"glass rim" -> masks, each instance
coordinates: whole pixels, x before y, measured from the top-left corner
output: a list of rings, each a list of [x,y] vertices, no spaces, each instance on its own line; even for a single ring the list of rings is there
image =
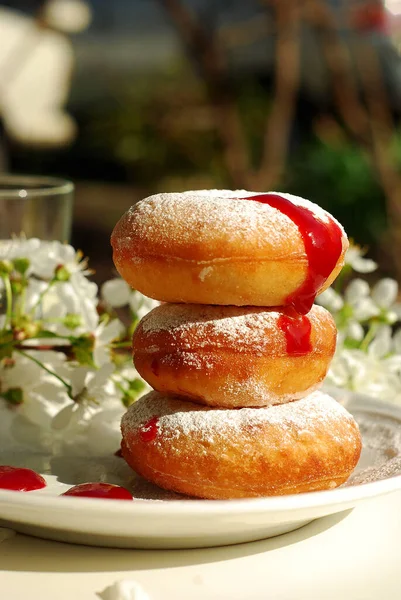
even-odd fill
[[[56,177],[51,177],[36,175],[16,175],[0,174],[0,198],[11,198],[20,199],[36,197],[42,197],[56,195],[67,194],[74,191],[74,183],[68,180]],[[12,186],[7,190],[7,185]],[[31,188],[32,185],[37,186]]]

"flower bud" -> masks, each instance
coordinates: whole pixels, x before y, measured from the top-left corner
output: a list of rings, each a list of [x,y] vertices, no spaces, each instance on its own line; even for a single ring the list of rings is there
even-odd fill
[[[22,275],[25,275],[30,265],[30,263],[29,259],[25,258],[15,258],[13,262],[15,270]]]
[[[20,295],[22,292],[24,286],[20,280],[12,280],[11,283],[12,294],[15,295]]]
[[[71,275],[67,268],[63,265],[59,265],[55,268],[54,279],[57,281],[64,282],[69,281]]]
[[[82,325],[82,319],[81,315],[72,313],[69,313],[64,317],[63,322],[64,326],[68,328],[69,329],[73,330]]]
[[[8,404],[15,406],[21,405],[24,401],[23,392],[22,388],[18,387],[14,387],[16,388],[10,388],[6,391],[1,394],[1,396],[5,399]]]
[[[13,269],[13,265],[11,261],[5,259],[0,261],[0,276],[9,275],[12,271]]]

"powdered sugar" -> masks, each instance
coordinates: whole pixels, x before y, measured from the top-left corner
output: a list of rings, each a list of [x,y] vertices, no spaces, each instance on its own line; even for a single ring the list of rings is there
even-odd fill
[[[401,475],[401,432],[400,421],[373,413],[365,412],[357,412],[355,416],[359,424],[363,440],[363,452],[359,467],[347,482],[347,485],[358,485],[392,477],[397,475]]]
[[[132,245],[132,236],[144,242],[148,241],[153,248],[161,248],[168,253],[167,247],[173,249],[175,257],[187,258],[185,249],[201,246],[204,260],[232,257],[233,247],[262,248],[275,253],[275,259],[279,258],[280,247],[284,247],[291,250],[291,238],[298,242],[300,235],[296,226],[290,218],[271,206],[254,201],[243,200],[258,193],[242,190],[201,190],[178,193],[163,193],[151,196],[132,206],[116,227],[117,235],[113,237],[113,243],[122,249]],[[302,198],[286,194],[281,195],[298,205],[307,208],[320,220],[328,222],[328,213],[315,204]],[[217,236],[219,240],[219,257],[211,247]]]
[[[199,279],[203,282],[204,282],[207,276],[213,271],[213,267],[211,266],[207,266],[209,267],[205,267],[200,271],[199,275]]]
[[[244,380],[237,379],[232,376],[227,378],[224,382],[221,382],[217,389],[219,393],[230,399],[230,404],[234,407],[241,407],[244,395],[252,399],[252,406],[266,406],[276,404],[282,404],[305,397],[319,388],[321,384],[320,380],[307,389],[303,389],[296,393],[283,394],[278,387],[275,391],[267,380],[267,383],[260,377],[253,375]]]
[[[148,336],[150,346],[154,347],[153,335],[162,332],[168,332],[180,350],[212,347],[217,348],[229,344],[239,353],[249,351],[258,354],[263,353],[266,347],[272,348],[272,339],[277,340],[275,352],[286,355],[284,334],[278,329],[277,322],[283,312],[276,309],[249,307],[192,305],[178,304],[163,304],[146,315],[142,320],[139,326],[142,335]],[[317,344],[320,345],[319,338],[325,335],[323,329],[327,327],[328,312],[315,304],[308,315],[313,328],[317,329]]]
[[[174,440],[183,436],[188,437],[195,436],[199,442],[213,443],[224,438],[229,439],[241,432],[242,439],[249,438],[250,444],[257,428],[265,423],[273,425],[295,441],[300,437],[308,436],[321,427],[327,428],[327,434],[335,437],[335,426],[336,422],[349,423],[349,439],[354,439],[353,419],[345,409],[329,396],[320,392],[315,392],[303,399],[280,405],[262,408],[248,408],[223,410],[206,407],[189,402],[173,396],[166,396],[157,392],[151,392],[132,405],[122,419],[122,432],[137,431],[153,418],[157,416],[159,434],[154,443],[158,443],[158,439],[169,440],[174,446]]]

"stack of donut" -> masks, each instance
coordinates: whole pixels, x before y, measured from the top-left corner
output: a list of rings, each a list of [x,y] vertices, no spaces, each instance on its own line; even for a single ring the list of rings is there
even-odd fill
[[[155,390],[134,403],[122,419],[122,454],[137,473],[164,488],[196,497],[218,499],[278,495],[334,488],[345,482],[358,462],[361,448],[360,432],[352,416],[332,398],[317,390],[324,378],[335,350],[336,330],[332,317],[325,309],[313,304],[316,295],[330,285],[340,271],[348,244],[343,228],[326,211],[306,200],[286,194],[214,190],[155,195],[138,202],[119,221],[112,234],[113,258],[118,271],[132,287],[163,303],[139,321],[133,340],[133,357],[138,372]]]

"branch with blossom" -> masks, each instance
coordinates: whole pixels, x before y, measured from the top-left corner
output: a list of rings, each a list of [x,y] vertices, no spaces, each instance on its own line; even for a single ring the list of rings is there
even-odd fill
[[[85,258],[72,247],[58,242],[46,242],[35,239],[16,239],[0,244],[0,411],[0,445],[23,445],[53,452],[63,451],[67,445],[77,451],[92,445],[95,452],[117,450],[119,441],[118,423],[122,413],[147,388],[132,364],[131,341],[133,326],[157,303],[130,289],[119,277],[105,283],[99,296],[97,285],[89,280],[90,271]],[[126,308],[128,325],[123,322],[120,308]],[[96,438],[101,430],[102,440]],[[91,443],[90,434],[96,424],[93,434]]]
[[[364,257],[364,250],[352,244],[346,256],[345,267],[333,286],[318,297],[317,301],[333,314],[338,330],[337,349],[326,380],[327,384],[376,397],[376,398],[397,403],[401,402],[401,330],[398,325],[401,320],[401,304],[398,300],[399,289],[396,280],[389,278],[381,279],[371,287],[365,279],[355,277],[355,273],[366,274],[376,271],[377,265],[373,261]]]

